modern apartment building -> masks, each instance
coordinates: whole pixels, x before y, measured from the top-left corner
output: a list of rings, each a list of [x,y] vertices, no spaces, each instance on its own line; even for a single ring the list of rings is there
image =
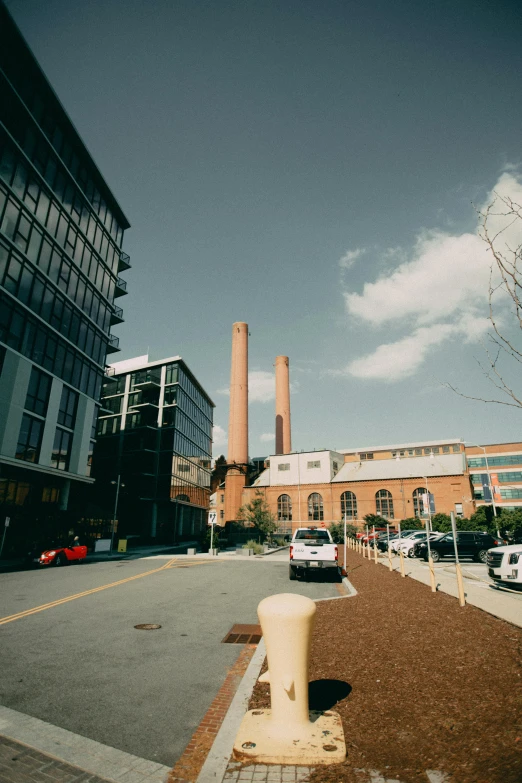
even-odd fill
[[[140,535],[141,539],[167,543],[199,538],[207,522],[210,491],[212,429],[214,404],[180,356],[149,362],[146,355],[111,365],[103,383],[102,398],[93,463],[93,474],[96,478],[96,494],[101,507],[113,511],[118,520],[118,536]],[[119,486],[117,507],[116,492]]]
[[[82,490],[91,483],[90,468],[99,399],[107,354],[118,350],[118,339],[111,334],[111,327],[123,321],[122,309],[114,302],[127,288],[119,273],[130,267],[128,256],[122,252],[122,237],[129,223],[3,3],[0,3],[0,514],[11,518],[9,541],[46,536],[68,509],[81,506]]]
[[[522,442],[489,444],[484,446],[470,445],[466,447],[467,460],[476,506],[492,505],[497,513],[503,509],[516,510],[522,509]]]

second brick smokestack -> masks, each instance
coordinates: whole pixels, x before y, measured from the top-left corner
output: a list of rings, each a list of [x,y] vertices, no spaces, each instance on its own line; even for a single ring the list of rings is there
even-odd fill
[[[246,464],[248,460],[248,325],[243,322],[235,322],[232,328],[232,347],[230,393],[229,429],[228,434],[228,463],[239,463]]]
[[[289,358],[286,356],[277,356],[275,362],[276,400],[276,431],[275,454],[287,454],[291,452],[290,398],[289,369]]]

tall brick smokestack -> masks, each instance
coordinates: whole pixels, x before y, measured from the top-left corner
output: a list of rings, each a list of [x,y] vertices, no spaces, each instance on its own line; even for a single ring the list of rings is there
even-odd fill
[[[237,515],[242,499],[242,491],[246,481],[245,467],[248,461],[248,325],[243,322],[235,322],[232,328],[232,348],[230,394],[230,405],[228,439],[228,465],[237,464],[242,468],[228,468],[225,486],[225,521],[231,521],[237,520]]]
[[[275,454],[287,454],[291,452],[290,398],[289,369],[289,358],[286,356],[277,356],[275,362],[276,401]]]

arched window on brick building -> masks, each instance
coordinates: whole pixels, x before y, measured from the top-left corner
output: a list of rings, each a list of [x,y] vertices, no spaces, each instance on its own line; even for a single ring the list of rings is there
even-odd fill
[[[318,493],[312,493],[308,498],[308,521],[322,521],[324,518],[323,505],[323,501],[322,496]]]
[[[413,504],[414,516],[418,518],[422,516],[423,507],[422,500],[422,495],[427,493],[427,491],[424,487],[420,487],[415,489],[412,495],[413,499]]]
[[[292,521],[292,502],[290,496],[287,494],[283,494],[278,497],[277,504],[278,517],[278,521]]]
[[[387,490],[383,489],[376,492],[376,513],[381,516],[387,519],[393,519],[394,517],[393,501],[392,494]]]
[[[356,497],[354,493],[350,491],[347,491],[341,494],[341,519],[357,519],[357,501]]]

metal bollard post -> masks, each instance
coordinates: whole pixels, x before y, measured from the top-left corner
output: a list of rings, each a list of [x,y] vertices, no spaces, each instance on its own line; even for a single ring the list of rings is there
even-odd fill
[[[308,696],[308,671],[312,629],[316,611],[315,602],[303,596],[294,594],[281,594],[265,598],[258,606],[258,614],[266,645],[269,671],[259,679],[270,683],[271,709],[250,710],[244,717],[235,741],[233,755],[236,760],[260,763],[311,765],[341,763],[347,756],[341,717],[331,710],[325,712],[309,711]]]

